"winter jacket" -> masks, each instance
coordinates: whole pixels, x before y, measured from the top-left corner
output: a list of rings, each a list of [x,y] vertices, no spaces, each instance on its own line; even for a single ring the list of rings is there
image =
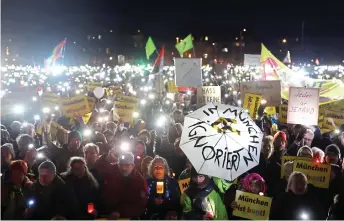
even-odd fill
[[[281,195],[275,200],[273,201],[272,206],[270,210],[270,220],[298,220],[306,218],[310,220],[320,220],[325,218],[325,214],[324,214],[319,201],[316,197],[309,193],[305,193],[304,195],[296,195],[291,192],[286,192]]]
[[[287,150],[287,154],[290,156],[297,156],[297,153],[300,148],[301,148],[301,143],[303,142],[297,143],[299,142],[294,141],[289,147]]]
[[[52,157],[52,161],[56,163],[56,166],[58,173],[62,173],[67,171],[68,163],[71,157],[76,157],[74,156],[83,157],[83,153],[82,148],[81,146],[78,151],[74,153],[70,152],[67,145],[63,145],[63,147],[59,149],[58,154]]]
[[[190,220],[195,219],[202,219],[202,216],[206,215],[212,219],[217,220],[227,220],[228,218],[227,212],[224,203],[224,194],[230,186],[226,181],[216,178],[212,178],[209,183],[207,187],[203,189],[199,189],[194,183],[191,183],[189,187],[182,194],[181,198],[181,202],[184,219]]]
[[[65,217],[67,219],[80,219],[79,208],[78,202],[76,199],[75,194],[72,187],[67,185],[57,174],[54,179],[50,185],[46,186],[41,185],[38,180],[33,183],[32,190],[32,194],[31,198],[36,202],[32,207],[33,211],[29,218],[36,220],[40,219],[49,220],[58,215]]]
[[[99,193],[98,184],[94,177],[90,174],[86,174],[83,178],[79,178],[68,172],[65,173],[61,174],[61,176],[66,183],[73,187],[74,193],[75,191],[76,198],[80,207],[80,212],[81,216],[80,219],[90,219],[95,218],[88,214],[88,204],[92,202],[95,206],[95,210],[99,204]]]
[[[104,187],[103,191],[101,195],[101,200],[104,206],[102,213],[107,215],[115,211],[120,213],[121,218],[128,218],[137,217],[143,215],[147,204],[148,197],[148,189],[146,181],[139,172],[134,169],[131,174],[127,177],[122,176],[119,169],[114,170],[108,173],[104,174]]]
[[[167,213],[170,211],[174,211],[178,214],[180,211],[180,194],[178,182],[173,178],[169,177],[167,177],[163,180],[164,184],[164,193],[162,194],[158,194],[156,188],[157,183],[158,181],[154,178],[147,178],[148,190],[148,198],[149,196],[147,209],[145,215],[144,219],[150,219],[153,214],[158,214],[160,219],[162,220],[166,218]],[[160,205],[156,205],[155,200],[157,198],[163,199],[163,203]]]
[[[268,158],[267,163],[265,174],[262,174],[263,176],[266,180],[268,187],[272,187],[280,180],[281,174],[281,157],[287,154],[285,150],[282,151],[276,151]]]

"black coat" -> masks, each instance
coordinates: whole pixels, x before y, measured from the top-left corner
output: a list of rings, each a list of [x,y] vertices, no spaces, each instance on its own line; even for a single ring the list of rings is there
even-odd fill
[[[33,184],[32,189],[32,194],[31,198],[36,202],[32,207],[33,212],[29,218],[36,220],[49,220],[58,215],[62,216],[68,219],[79,219],[79,206],[74,193],[73,188],[68,185],[58,176],[56,176],[50,185],[44,187],[40,184],[38,180]]]
[[[264,176],[265,179],[269,190],[269,188],[272,188],[277,184],[280,179],[281,175],[281,157],[287,154],[286,153],[285,151],[276,151],[268,158],[267,163],[266,170],[263,176]]]
[[[334,199],[334,201],[330,208],[328,212],[328,215],[327,220],[344,220],[344,191],[341,192],[341,193],[337,195]]]
[[[273,201],[272,206],[270,212],[270,220],[298,220],[302,219],[302,215],[307,215],[308,220],[320,220],[326,218],[326,214],[324,214],[319,201],[316,197],[309,193],[305,193],[304,195],[296,195],[291,192],[286,192],[281,195],[275,200]]]

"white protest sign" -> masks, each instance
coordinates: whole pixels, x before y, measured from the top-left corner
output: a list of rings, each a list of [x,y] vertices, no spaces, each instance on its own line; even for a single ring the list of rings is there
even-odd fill
[[[216,103],[220,104],[221,102],[221,87],[219,86],[205,86],[201,87],[198,87],[197,90],[197,104],[200,105],[204,105],[210,103]]]
[[[288,112],[287,115],[287,123],[291,124],[314,125],[318,125],[319,102],[319,88],[306,88],[290,87],[289,90]]]
[[[244,54],[244,65],[251,66],[260,66],[260,56],[262,55],[258,54]]]
[[[273,81],[259,81],[243,82],[240,84],[240,88],[241,96],[243,99],[245,93],[259,94],[263,96],[263,97],[267,102],[266,106],[277,106],[281,104],[281,81],[279,80],[275,80]]]
[[[181,87],[195,87],[202,86],[202,78],[201,59],[199,58],[175,58],[174,63],[175,61],[175,64],[176,86]]]

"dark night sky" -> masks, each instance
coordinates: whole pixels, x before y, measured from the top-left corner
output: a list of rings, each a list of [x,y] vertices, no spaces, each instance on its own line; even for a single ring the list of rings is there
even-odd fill
[[[248,35],[257,41],[265,42],[284,37],[300,37],[302,20],[305,22],[305,38],[320,38],[327,44],[344,44],[344,3],[339,1],[314,1],[305,3],[301,0],[297,1],[238,0],[200,1],[181,1],[121,0],[2,0],[2,35],[9,33],[19,34],[28,40],[40,39],[39,42],[51,41],[55,42],[67,35],[71,35],[83,37],[88,34],[103,29],[113,29],[120,33],[134,33],[138,28],[146,35],[150,35],[165,41],[174,41],[176,36],[184,36],[191,32],[194,36],[206,35],[211,36],[216,40],[233,39],[241,29],[246,28]]]

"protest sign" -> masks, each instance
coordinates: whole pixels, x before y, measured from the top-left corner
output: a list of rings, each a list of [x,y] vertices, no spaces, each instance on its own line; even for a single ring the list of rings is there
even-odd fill
[[[76,117],[80,116],[80,117],[92,111],[89,109],[88,101],[86,96],[81,95],[79,96],[72,97],[70,98],[66,98],[61,100],[61,104],[62,110],[64,115],[68,117]]]
[[[323,121],[323,128],[333,130],[338,129],[343,123],[344,125],[344,112],[340,112],[332,111],[327,110],[326,112],[325,110]]]
[[[260,56],[262,55],[258,54],[244,54],[244,65],[251,66],[260,66]]]
[[[266,105],[269,106],[277,106],[281,104],[281,83],[278,79],[278,81],[261,81],[241,82],[240,85],[240,90],[242,98],[246,93],[258,94],[262,95],[265,100],[267,101]]]
[[[87,97],[87,99],[88,105],[90,110],[93,111],[94,110],[97,99],[93,97]]]
[[[262,96],[260,95],[248,93],[245,93],[244,98],[243,108],[248,110],[251,118],[254,120],[257,119],[258,110],[260,106],[262,98]]]
[[[329,186],[330,177],[331,171],[331,166],[330,164],[326,164],[316,163],[312,161],[299,160],[295,160],[294,163],[293,167],[293,171],[298,171],[304,173],[307,177],[308,183],[312,184],[316,187],[323,188],[328,188]]]
[[[233,215],[235,216],[253,220],[268,220],[269,218],[272,199],[272,198],[250,193],[237,190],[236,193],[235,200],[238,204],[238,208],[233,210]]]
[[[94,92],[92,91],[97,87],[102,87],[103,83],[102,85],[102,82],[88,82],[87,86],[87,90],[90,92]]]
[[[42,103],[44,106],[51,107],[59,106],[60,102],[60,96],[51,92],[45,92],[44,94],[43,92],[42,99]]]
[[[219,86],[205,86],[197,88],[197,104],[200,105],[204,105],[210,103],[221,103],[221,87]]]
[[[276,108],[273,106],[269,106],[271,107],[266,107],[264,110],[264,112],[268,115],[272,115],[276,114]]]
[[[91,117],[92,113],[91,111],[90,113],[86,114],[83,116],[82,115],[82,119],[85,125],[87,125],[87,124],[89,121]]]
[[[122,90],[121,86],[110,86],[106,88],[105,89],[107,96],[112,96],[116,95],[118,96],[123,94],[123,90]]]
[[[281,105],[283,104],[279,105],[279,112],[278,119],[279,123],[285,124],[286,122],[287,124],[287,116],[288,106],[286,105]]]
[[[302,88],[290,87],[289,92],[288,110],[287,119],[287,123],[292,124],[315,125],[319,124],[318,123],[319,99],[319,88]]]
[[[114,115],[114,119],[116,118],[116,114],[117,114],[122,122],[126,122],[131,123],[133,120],[133,113],[136,109],[136,105],[137,106],[135,103],[119,101],[115,101],[114,104],[114,112],[113,110]]]
[[[189,187],[190,179],[191,178],[187,178],[187,179],[178,180],[179,187],[181,192],[182,193]]]
[[[133,103],[137,103],[139,100],[138,98],[131,96],[126,96],[122,95],[117,97],[119,101],[121,101]]]
[[[168,81],[168,92],[173,93],[174,93],[178,92],[178,88],[175,83],[175,81]]]
[[[202,74],[201,59],[199,58],[176,58],[174,59],[175,67],[175,72],[176,84],[179,88],[179,86],[190,87],[195,87],[202,86]]]
[[[282,156],[281,161],[281,177],[279,178],[283,178],[284,176],[284,165],[286,162],[298,160],[312,160],[312,158],[303,157],[293,156]]]

